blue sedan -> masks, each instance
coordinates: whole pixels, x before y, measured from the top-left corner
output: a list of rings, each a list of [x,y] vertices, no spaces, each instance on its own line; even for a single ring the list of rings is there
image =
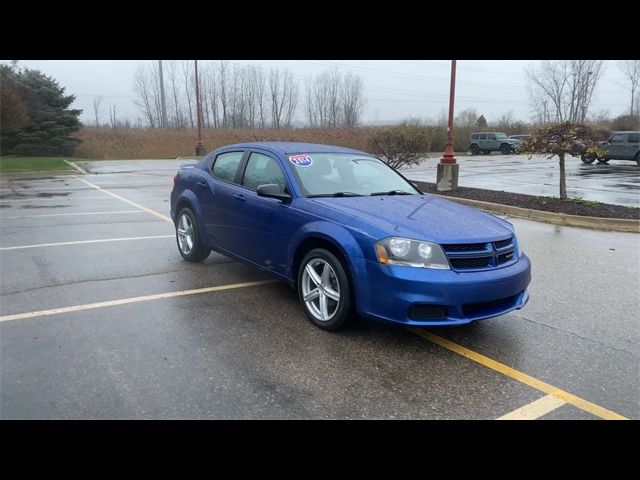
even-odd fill
[[[399,324],[416,326],[457,325],[497,316],[523,307],[528,300],[527,288],[531,277],[529,259],[519,248],[513,227],[509,222],[478,210],[423,193],[396,171],[374,156],[360,151],[335,146],[279,142],[257,142],[225,146],[214,151],[195,165],[182,166],[175,177],[171,200],[171,215],[175,225],[178,248],[184,260],[195,262],[203,261],[212,250],[248,264],[288,282],[297,290],[302,307],[311,322],[322,329],[335,330],[344,326],[356,314]]]

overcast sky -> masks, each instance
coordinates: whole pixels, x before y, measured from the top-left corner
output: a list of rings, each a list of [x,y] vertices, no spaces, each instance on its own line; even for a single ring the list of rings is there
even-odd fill
[[[301,90],[306,79],[323,70],[332,67],[359,74],[363,79],[367,101],[363,116],[364,123],[394,121],[409,117],[435,119],[448,104],[450,62],[441,60],[356,60],[279,60],[235,61],[231,63],[256,63],[268,67],[287,67],[300,82]],[[95,60],[32,60],[20,61],[19,65],[38,69],[54,78],[71,93],[78,97],[73,107],[83,109],[83,121],[92,122],[92,100],[95,95],[103,96],[101,121],[108,121],[108,107],[116,104],[119,118],[135,118],[139,113],[134,103],[133,74],[139,61]],[[455,111],[472,108],[492,122],[511,110],[515,119],[529,121],[531,116],[524,72],[525,66],[538,62],[514,60],[488,61],[462,60],[457,62],[456,102]],[[606,109],[613,116],[625,113],[629,107],[630,94],[624,86],[624,80],[615,61],[608,61],[589,113],[594,114]],[[303,98],[301,94],[297,118],[303,120]]]

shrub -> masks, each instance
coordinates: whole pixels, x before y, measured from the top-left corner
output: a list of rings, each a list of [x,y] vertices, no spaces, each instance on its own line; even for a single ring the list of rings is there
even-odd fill
[[[421,160],[429,153],[431,146],[431,139],[430,130],[422,125],[417,121],[405,121],[397,125],[382,127],[372,132],[367,141],[370,150],[374,153],[381,155],[383,160],[390,166],[397,169],[406,166],[419,164]]]

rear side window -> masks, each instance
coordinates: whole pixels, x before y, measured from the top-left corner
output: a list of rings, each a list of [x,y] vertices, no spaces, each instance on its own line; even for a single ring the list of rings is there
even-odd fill
[[[242,185],[255,191],[260,185],[271,184],[276,184],[280,186],[281,192],[284,192],[286,184],[284,176],[276,160],[268,156],[253,152],[247,163],[243,178]]]
[[[480,140],[485,140],[487,136],[485,135],[487,134],[480,134],[479,137]]]
[[[626,140],[630,143],[640,143],[640,134],[629,134],[628,136],[628,140]]]
[[[217,178],[229,182],[234,182],[237,170],[243,156],[244,152],[231,152],[218,155],[215,160],[212,170],[213,175]]]
[[[490,140],[496,140],[496,135],[494,134],[488,134],[487,137]]]

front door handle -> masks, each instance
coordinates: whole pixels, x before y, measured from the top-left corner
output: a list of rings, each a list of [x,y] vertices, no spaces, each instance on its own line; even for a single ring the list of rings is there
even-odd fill
[[[238,194],[234,194],[233,197],[235,199],[239,201],[244,201],[247,199],[243,196],[245,195]]]
[[[206,188],[208,187],[207,183],[204,181],[199,181],[198,180],[197,185],[201,187]]]

